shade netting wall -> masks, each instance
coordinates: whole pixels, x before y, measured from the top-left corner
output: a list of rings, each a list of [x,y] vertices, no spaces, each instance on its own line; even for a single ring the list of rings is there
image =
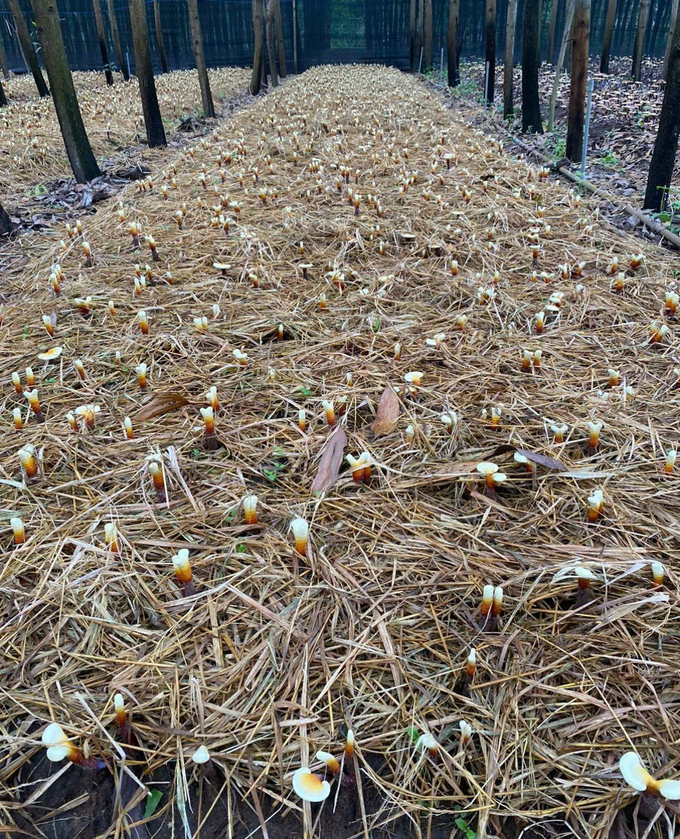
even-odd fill
[[[390,64],[405,69],[409,66],[409,0],[281,0],[285,50],[289,68],[293,70],[294,30],[296,26],[298,67],[300,71],[321,63],[361,62]],[[208,66],[248,66],[252,63],[253,40],[251,0],[198,0]],[[98,48],[91,0],[58,0],[68,58],[73,70],[100,69],[102,63]],[[159,0],[164,41],[170,69],[185,69],[193,66],[186,0]],[[484,53],[484,0],[460,0],[460,36],[462,57],[479,57]],[[650,19],[645,45],[645,55],[663,56],[669,24],[671,0],[652,0]],[[614,55],[632,54],[640,0],[624,3],[619,0],[613,50]],[[11,68],[17,72],[25,70],[6,0],[0,0],[0,32]],[[448,0],[432,0],[433,10],[432,64],[438,68],[443,48],[445,61]],[[134,72],[129,15],[126,0],[114,0],[115,13],[126,58]],[[564,24],[565,0],[544,0],[542,14],[543,57],[547,58],[551,2],[558,2],[556,51]],[[599,54],[607,0],[592,0],[591,53]],[[503,56],[507,0],[497,0],[498,56]],[[154,23],[153,0],[146,0],[149,30],[155,69],[160,70]],[[111,41],[107,2],[101,0],[111,63],[115,60]],[[516,39],[516,58],[520,55],[523,0],[519,0]],[[29,0],[20,0],[29,27],[37,46]]]

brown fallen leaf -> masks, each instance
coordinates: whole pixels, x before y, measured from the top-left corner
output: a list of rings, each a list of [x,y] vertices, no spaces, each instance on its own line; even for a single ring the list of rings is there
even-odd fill
[[[312,485],[312,492],[319,493],[327,491],[335,482],[338,476],[343,459],[344,450],[347,440],[346,435],[342,427],[338,426],[336,430],[332,433],[328,440],[320,462],[317,474]]]
[[[517,449],[517,453],[525,457],[529,460],[550,469],[554,469],[560,471],[567,471],[568,467],[556,459],[530,451],[521,449]]]
[[[395,428],[400,411],[400,405],[398,397],[392,387],[388,384],[385,388],[381,396],[378,406],[376,417],[372,425],[372,429],[375,435],[384,435],[388,434]]]
[[[165,414],[179,409],[191,403],[186,397],[179,393],[171,392],[167,393],[155,393],[131,418],[132,422],[143,422],[161,416]]]

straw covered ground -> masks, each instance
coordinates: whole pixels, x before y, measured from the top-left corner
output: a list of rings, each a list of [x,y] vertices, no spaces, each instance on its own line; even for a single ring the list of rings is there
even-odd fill
[[[39,198],[49,193],[49,182],[57,178],[70,177],[71,173],[51,98],[38,99],[32,75],[14,76],[3,85],[10,104],[0,112],[0,192],[7,207],[24,198]],[[107,86],[102,72],[73,72],[79,103],[90,142],[100,164],[119,165],[141,164],[154,166],[168,154],[165,149],[139,148],[145,136],[138,82],[134,78],[125,84],[117,73],[115,86]],[[182,120],[197,115],[201,100],[196,70],[173,72],[155,77],[158,97],[167,133],[173,134]],[[243,93],[247,87],[250,72],[237,68],[221,68],[209,71],[211,87],[216,103]]]
[[[675,285],[673,257],[610,229],[577,197],[506,155],[494,139],[473,131],[432,91],[400,72],[373,66],[311,69],[234,116],[166,169],[145,192],[133,184],[70,239],[63,228],[31,241],[29,268],[8,281],[1,347],[5,383],[0,457],[4,559],[0,569],[3,822],[38,836],[110,835],[134,821],[133,835],[300,836],[396,836],[481,836],[641,836],[652,817],[655,837],[678,834],[676,809],[641,803],[617,771],[620,755],[635,749],[657,777],[675,777],[678,771],[678,477],[662,469],[678,438],[678,325],[663,303]],[[304,804],[290,788],[293,771],[306,765],[323,774],[318,748],[342,757],[348,727],[358,744],[323,805]],[[95,770],[47,761],[40,734],[51,720],[60,724],[78,747],[110,768]],[[32,366],[44,421],[38,422],[10,379]],[[489,583],[505,590],[497,627],[481,618],[481,593]],[[112,702],[116,691],[123,695],[136,741],[122,750]],[[205,437],[201,409],[213,385],[220,405],[213,418],[219,447]],[[195,594],[177,584],[171,558],[188,548]],[[508,477],[489,498],[476,465],[490,460]],[[356,483],[340,455],[370,454],[369,481]],[[299,515],[310,523],[307,553],[297,554],[288,528]],[[36,478],[21,473],[18,449],[35,446]],[[259,523],[244,524],[243,497],[257,494]],[[168,499],[159,502],[149,469],[161,465]],[[162,793],[152,821],[143,824],[147,789]],[[10,516],[23,518],[27,541],[13,547]],[[105,524],[117,524],[120,556],[105,543]],[[589,496],[603,492],[600,516],[588,522]],[[471,647],[476,647],[476,672],[468,685],[463,670]],[[653,588],[651,563],[665,565],[664,588]],[[577,563],[593,575],[589,590],[577,587]],[[588,422],[603,422],[597,447],[590,449]],[[190,757],[201,744],[213,759],[201,768]],[[333,400],[337,423],[329,429],[322,400]],[[95,427],[88,430],[76,409],[90,405]],[[49,276],[58,262],[63,273],[57,298]],[[416,741],[429,732],[437,742],[433,756]],[[148,389],[140,390],[135,369],[147,364]],[[63,349],[55,362],[37,356],[55,345]],[[141,224],[140,248],[134,247],[129,224]],[[469,744],[461,743],[461,720],[473,728]],[[23,429],[12,428],[13,408],[21,408]],[[83,241],[89,242],[94,267],[86,267]],[[130,417],[135,439],[125,439],[124,418]],[[153,236],[160,262],[152,261],[148,235]],[[517,449],[539,462],[516,462]],[[557,443],[552,424],[568,426]]]

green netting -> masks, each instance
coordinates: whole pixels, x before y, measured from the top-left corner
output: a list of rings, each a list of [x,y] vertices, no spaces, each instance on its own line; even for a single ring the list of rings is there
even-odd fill
[[[281,0],[285,49],[289,68],[293,70],[293,9],[297,9],[297,53],[299,71],[320,63],[357,62],[385,63],[406,69],[409,64],[409,0],[296,0]],[[252,23],[251,0],[198,0],[208,66],[249,65],[252,60]],[[70,65],[74,69],[101,69],[91,0],[58,0]],[[162,29],[170,69],[193,67],[186,0],[161,0]],[[484,27],[484,3],[480,0],[460,0],[460,37],[463,58],[483,55]],[[670,0],[653,0],[644,54],[660,56],[664,51],[670,15]],[[618,4],[613,54],[631,55],[633,46],[639,0]],[[14,32],[12,19],[5,0],[0,0],[0,28],[10,67],[18,72],[25,69]],[[439,68],[443,48],[445,54],[448,0],[433,0],[433,27],[432,64]],[[115,0],[115,10],[124,50],[134,71],[128,10],[126,0]],[[599,53],[607,0],[592,0],[591,53]],[[558,40],[563,26],[565,0],[544,0],[542,16],[543,56],[547,53],[551,1],[560,3],[557,19]],[[498,56],[503,54],[507,0],[497,0]],[[152,0],[146,2],[155,68],[160,70],[154,26]],[[521,26],[523,2],[519,0],[516,40],[517,58],[521,48]],[[102,9],[109,42],[109,55],[114,61],[106,0],[102,0]],[[29,0],[21,0],[29,29],[33,30]]]

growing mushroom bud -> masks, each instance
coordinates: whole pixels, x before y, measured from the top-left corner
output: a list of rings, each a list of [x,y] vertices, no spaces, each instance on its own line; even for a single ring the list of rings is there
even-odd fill
[[[673,471],[677,456],[677,450],[670,449],[666,454],[666,458],[665,463],[663,470],[665,474],[671,474]]]
[[[13,423],[15,430],[21,430],[23,427],[22,413],[20,408],[13,408]]]
[[[22,395],[24,391],[21,382],[19,374],[17,372],[13,372],[11,376],[15,391],[17,394]]]
[[[308,547],[308,542],[309,526],[306,520],[299,517],[291,521],[290,529],[293,533],[296,551],[302,556],[306,556]]]
[[[554,436],[555,443],[564,443],[564,437],[568,431],[568,425],[564,424],[552,424],[550,427],[555,437]]]
[[[105,541],[107,546],[112,553],[116,555],[120,555],[120,545],[117,532],[117,526],[115,522],[105,523]]]
[[[38,469],[38,464],[35,455],[35,447],[31,444],[27,444],[19,450],[17,454],[27,479],[33,478],[37,475]]]
[[[20,517],[12,517],[10,520],[10,524],[12,528],[14,545],[19,545],[25,543],[26,540],[24,524]]]
[[[191,596],[195,593],[195,588],[193,582],[193,575],[189,560],[189,551],[183,548],[179,550],[177,554],[172,557],[172,560],[175,576],[182,589],[184,598]]]
[[[345,759],[348,760],[352,758],[354,754],[355,750],[355,737],[353,731],[350,729],[348,729],[346,738],[346,742],[344,754],[345,754]]]
[[[513,457],[515,462],[524,465],[526,473],[530,475],[533,474],[533,465],[531,461],[525,456],[519,453],[520,452],[515,452]]]
[[[74,362],[74,366],[77,376],[80,381],[85,381],[86,378],[84,366],[80,359],[76,359]]]
[[[246,525],[253,525],[258,524],[258,520],[257,509],[258,499],[257,495],[252,494],[244,497],[243,501],[243,505],[245,521]]]
[[[650,337],[649,339],[649,343],[658,343],[662,341],[664,337],[668,334],[669,328],[664,324],[652,323],[649,328]]]
[[[664,588],[664,578],[665,570],[663,564],[655,560],[651,565],[654,589],[659,590]]]
[[[298,411],[298,426],[300,430],[304,433],[306,429],[306,412],[303,408]]]
[[[473,731],[471,725],[462,719],[459,723],[460,735],[460,743],[461,749],[466,748],[469,744],[471,740]]]
[[[675,314],[680,298],[678,294],[674,292],[667,291],[665,294],[665,307],[671,315]]]
[[[492,498],[495,496],[495,491],[494,474],[498,473],[499,468],[496,463],[488,462],[481,462],[477,464],[476,469],[485,479],[486,489],[486,494]]]
[[[28,401],[31,409],[38,422],[43,422],[44,418],[41,410],[41,406],[38,397],[38,393],[37,389],[23,391]]]
[[[157,499],[158,503],[164,503],[167,499],[164,477],[161,465],[156,461],[152,460],[148,466],[148,470],[152,477],[153,484],[157,495]]]
[[[75,415],[71,412],[66,413],[66,419],[68,423],[71,430],[75,432],[79,431]]]
[[[138,385],[141,390],[145,390],[147,387],[147,367],[146,363],[140,363],[135,369],[137,376]]]
[[[326,419],[328,426],[333,427],[336,421],[336,418],[333,401],[323,400],[322,402],[322,406],[324,410]]]
[[[475,674],[476,670],[476,648],[471,648],[466,661],[465,670],[465,674],[468,681],[471,682]]]
[[[453,433],[454,425],[455,421],[453,416],[448,413],[444,413],[440,416],[440,420],[444,426],[446,432],[450,435]]]
[[[138,312],[138,320],[142,334],[147,335],[149,330],[148,327],[148,321],[146,311],[142,310]]]
[[[588,522],[596,522],[602,513],[604,502],[603,491],[598,489],[593,492],[593,494],[588,497]]]
[[[214,417],[212,407],[209,406],[205,408],[200,408],[200,413],[204,421],[204,444],[207,449],[212,450],[216,449],[219,445],[215,433]]]
[[[587,428],[589,432],[589,448],[594,452],[598,448],[600,441],[600,433],[604,424],[600,422],[587,422]]]
[[[92,267],[93,264],[91,248],[89,242],[82,242],[82,248],[85,258],[85,267]]]
[[[328,752],[319,750],[316,754],[316,759],[324,763],[329,771],[334,775],[337,775],[340,771],[341,767],[339,762],[333,755]]]
[[[92,297],[88,296],[85,298],[76,297],[74,301],[82,316],[88,318],[91,313]]]
[[[429,733],[424,733],[419,736],[416,746],[422,750],[425,748],[433,759],[437,754],[439,750],[439,744],[433,736]]]
[[[248,359],[248,355],[240,350],[234,349],[232,354],[240,366],[246,366]]]
[[[468,320],[468,315],[460,314],[455,317],[454,322],[456,327],[458,331],[463,331]]]
[[[521,368],[524,372],[530,370],[532,366],[533,356],[532,352],[529,350],[524,350],[522,355]]]
[[[124,417],[124,429],[125,435],[127,439],[134,439],[134,433],[131,420],[129,416]]]
[[[42,315],[42,321],[44,326],[47,333],[50,337],[54,337],[54,329],[52,325],[51,318],[46,315]]]
[[[192,762],[196,764],[201,765],[208,763],[210,759],[210,754],[208,750],[205,745],[200,745],[196,750],[191,757]]]
[[[481,604],[480,607],[480,612],[483,624],[487,620],[490,615],[491,610],[494,600],[494,586],[489,584],[484,586]]]
[[[116,719],[123,742],[129,744],[131,739],[131,727],[126,713],[123,695],[117,692],[114,696],[114,706]]]
[[[541,334],[543,330],[545,321],[545,311],[539,311],[536,316],[536,330],[537,334]]]
[[[416,388],[420,387],[422,383],[423,373],[419,371],[410,371],[405,374],[404,378],[406,382]]]
[[[618,371],[612,368],[608,368],[609,386],[614,387],[619,384],[619,375]]]

